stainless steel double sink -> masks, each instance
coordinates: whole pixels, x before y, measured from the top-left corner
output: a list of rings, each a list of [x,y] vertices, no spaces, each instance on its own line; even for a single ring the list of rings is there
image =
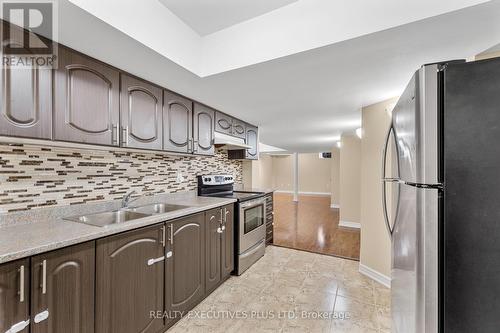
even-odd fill
[[[80,216],[66,217],[65,220],[82,223],[95,226],[104,227],[110,225],[122,223],[146,217],[153,215],[166,213],[187,208],[190,206],[177,205],[164,203],[154,203],[135,207],[125,208],[118,210],[89,214]]]

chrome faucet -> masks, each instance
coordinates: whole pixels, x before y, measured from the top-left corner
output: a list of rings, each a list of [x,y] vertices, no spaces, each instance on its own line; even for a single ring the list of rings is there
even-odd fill
[[[127,208],[130,203],[139,199],[140,198],[133,199],[135,200],[130,200],[132,195],[136,193],[138,193],[134,190],[125,195],[122,200],[122,208]]]

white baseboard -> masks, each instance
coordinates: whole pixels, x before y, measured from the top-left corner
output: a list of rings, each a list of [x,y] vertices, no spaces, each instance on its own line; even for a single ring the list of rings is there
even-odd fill
[[[299,191],[298,194],[301,195],[320,196],[331,196],[331,193],[327,192],[311,192]],[[276,190],[275,193],[289,194],[293,194],[294,193],[293,191],[283,190]]]
[[[385,275],[384,275],[377,271],[367,266],[360,263],[359,266],[359,272],[364,275],[387,287],[387,288],[391,288],[391,278]]]
[[[353,228],[360,229],[361,228],[361,224],[356,222],[353,222],[341,220],[339,222],[339,226],[342,227]]]
[[[336,209],[340,209],[340,205],[338,204],[331,204],[330,208]]]

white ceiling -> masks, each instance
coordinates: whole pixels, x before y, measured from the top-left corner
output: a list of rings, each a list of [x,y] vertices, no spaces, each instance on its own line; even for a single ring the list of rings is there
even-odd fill
[[[298,0],[201,0],[158,0],[188,25],[201,36],[207,35],[250,19],[284,6],[297,1]]]
[[[293,151],[312,152],[330,149],[343,131],[352,131],[360,125],[360,107],[398,95],[404,88],[413,73],[421,64],[458,58],[466,58],[477,54],[500,42],[500,1],[496,0],[457,11],[380,31],[276,59],[202,78],[152,48],[123,32],[126,26],[117,29],[66,1],[60,3],[59,29],[61,42],[144,78],[252,123],[261,126],[261,142]],[[144,29],[152,33],[146,23]]]
[[[300,0],[211,34],[202,37],[158,0],[141,0],[139,6],[137,0],[69,0],[73,3],[148,47],[197,75],[204,77],[260,63],[344,41],[351,39],[481,3],[488,0],[379,0],[375,1],[365,0]],[[200,9],[206,0],[198,0]],[[248,4],[254,0],[244,0]],[[199,14],[200,10],[192,11]]]

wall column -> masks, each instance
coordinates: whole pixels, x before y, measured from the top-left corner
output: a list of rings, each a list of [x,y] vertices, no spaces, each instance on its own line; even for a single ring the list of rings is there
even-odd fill
[[[293,156],[293,200],[294,202],[298,202],[299,183],[298,178],[299,177],[298,172],[299,168],[298,159],[298,153],[294,153]]]

